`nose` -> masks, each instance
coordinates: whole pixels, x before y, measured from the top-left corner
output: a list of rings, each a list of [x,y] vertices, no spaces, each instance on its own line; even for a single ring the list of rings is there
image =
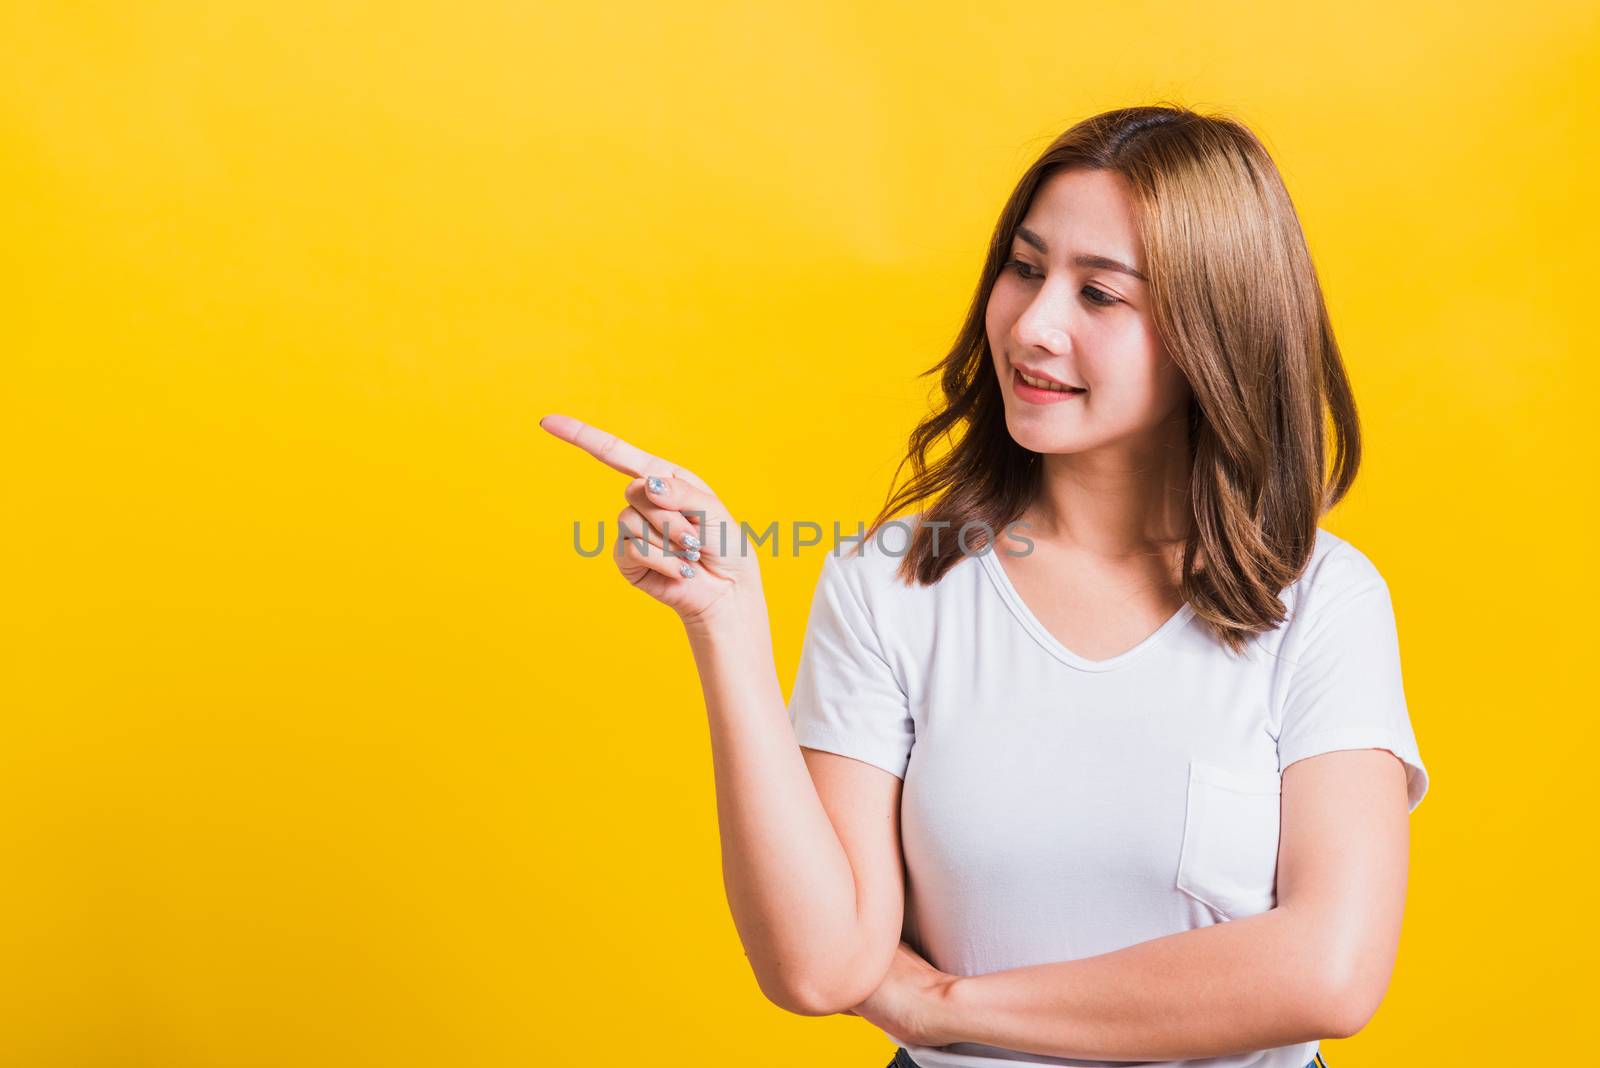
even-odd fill
[[[1024,347],[1041,349],[1053,355],[1062,355],[1070,352],[1071,342],[1068,330],[1068,306],[1052,296],[1048,285],[1038,293],[1035,299],[1020,315],[1014,329],[1016,340]]]
[[[1016,339],[1023,349],[1041,350],[1054,356],[1067,355],[1072,347],[1068,335],[1062,328],[1041,320],[1038,316],[1024,315],[1018,322],[1015,329]]]
[[[1068,343],[1065,331],[1052,327],[1045,327],[1039,331],[1040,343],[1053,351],[1064,349]]]

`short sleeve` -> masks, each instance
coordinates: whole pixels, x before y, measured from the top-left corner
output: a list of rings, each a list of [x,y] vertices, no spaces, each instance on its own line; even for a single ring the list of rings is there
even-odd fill
[[[1289,662],[1278,743],[1278,770],[1300,759],[1331,751],[1365,748],[1386,748],[1405,764],[1409,812],[1415,810],[1428,790],[1429,778],[1419,752],[1404,693],[1396,622],[1388,585],[1364,557],[1355,577],[1333,592],[1314,589],[1304,618],[1295,624],[1296,633],[1285,649]]]
[[[865,588],[869,567],[880,563],[860,556],[827,554],[814,594],[788,710],[796,739],[801,746],[844,755],[880,767],[904,779],[914,739],[914,728],[907,695],[887,657],[868,604]]]

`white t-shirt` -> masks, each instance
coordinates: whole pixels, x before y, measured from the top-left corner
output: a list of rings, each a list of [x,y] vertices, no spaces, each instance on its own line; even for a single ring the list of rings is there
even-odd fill
[[[909,541],[909,528],[889,526],[855,555],[849,544],[827,553],[813,599],[789,711],[798,744],[859,759],[902,777],[901,836],[908,871],[904,938],[944,973],[967,976],[1098,955],[1158,937],[1267,911],[1275,906],[1281,771],[1293,762],[1328,750],[1387,748],[1405,763],[1411,811],[1429,788],[1404,698],[1395,619],[1386,582],[1365,554],[1321,528],[1307,571],[1281,594],[1290,617],[1234,656],[1184,607],[1138,645],[1106,660],[1087,660],[1058,643],[1025,605],[992,551],[961,558],[933,587],[902,585],[895,571]],[[965,1042],[942,1047],[906,1046],[922,1068],[992,1068],[1020,1064],[1120,1066],[1137,1063],[1235,1068],[1301,1068],[1313,1057],[1316,1041],[1241,1055],[1153,1063],[1065,1059]]]

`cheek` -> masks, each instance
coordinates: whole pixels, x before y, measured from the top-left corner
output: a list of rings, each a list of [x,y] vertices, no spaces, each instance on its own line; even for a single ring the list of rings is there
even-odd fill
[[[992,347],[997,350],[1001,347],[997,344],[1002,338],[1002,332],[999,328],[1001,323],[1002,297],[997,288],[991,295],[986,305],[985,314],[985,327],[987,335]]]
[[[1002,318],[999,307],[992,299],[986,310],[985,321],[986,336],[991,352],[992,363],[998,369],[1004,361],[1004,354],[1009,323]]]
[[[1130,403],[1136,405],[1159,402],[1185,383],[1181,374],[1164,356],[1152,336],[1137,330],[1125,332],[1109,332],[1093,338],[1086,338],[1080,347],[1078,369],[1091,391],[1098,390],[1101,402]]]

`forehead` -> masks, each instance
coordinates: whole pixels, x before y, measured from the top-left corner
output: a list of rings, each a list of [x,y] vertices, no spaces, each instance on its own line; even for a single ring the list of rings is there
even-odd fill
[[[1021,224],[1044,238],[1053,257],[1085,252],[1108,256],[1142,268],[1141,247],[1133,210],[1133,200],[1125,179],[1113,172],[1097,170],[1070,170],[1055,174],[1038,187]]]

